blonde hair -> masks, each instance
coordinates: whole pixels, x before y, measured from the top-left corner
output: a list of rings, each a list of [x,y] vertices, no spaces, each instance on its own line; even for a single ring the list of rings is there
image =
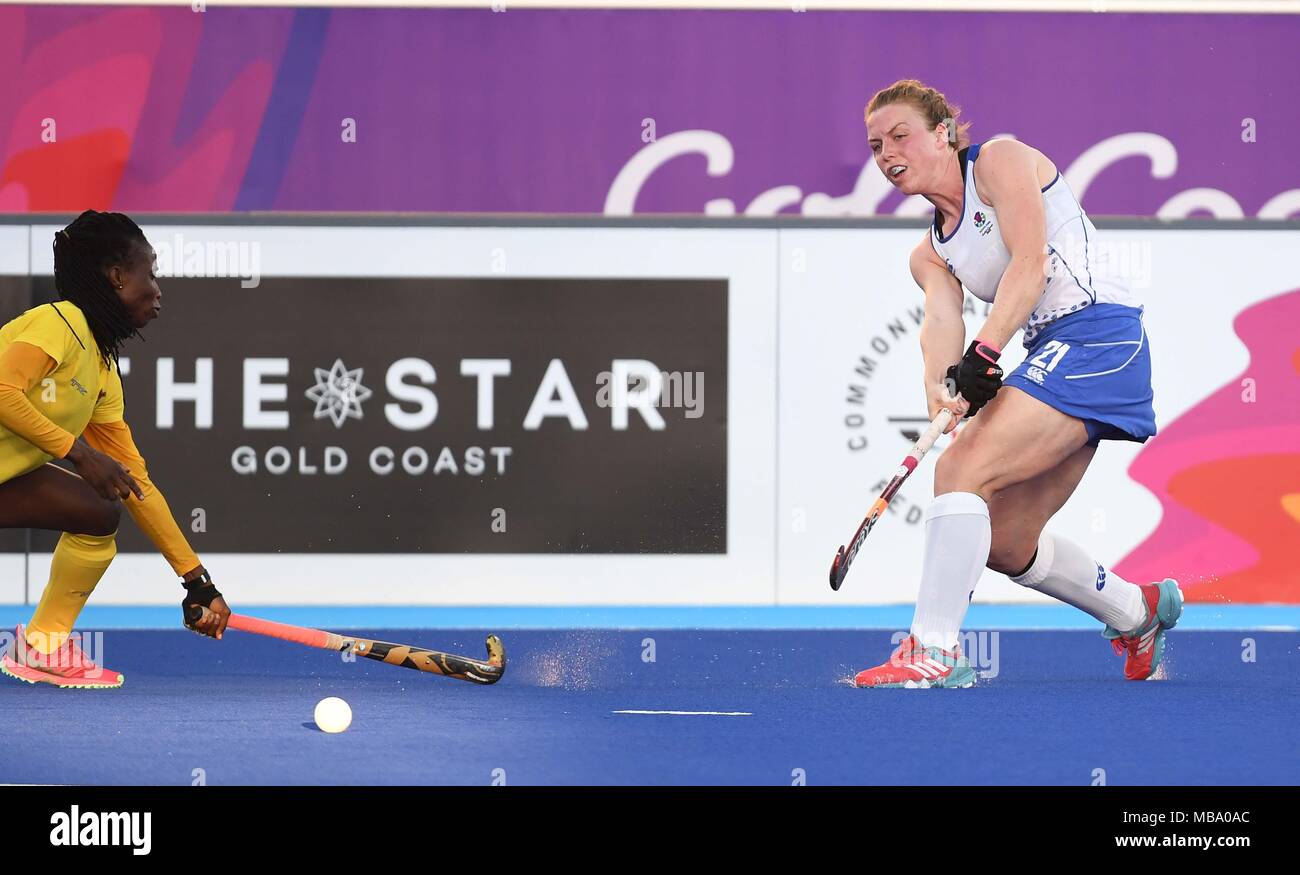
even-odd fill
[[[941,92],[915,79],[902,79],[879,91],[871,98],[864,113],[864,119],[881,107],[897,103],[911,104],[926,119],[930,130],[941,124],[946,127],[950,149],[958,150],[970,144],[968,133],[970,123],[958,123],[961,111],[960,107],[950,102]]]

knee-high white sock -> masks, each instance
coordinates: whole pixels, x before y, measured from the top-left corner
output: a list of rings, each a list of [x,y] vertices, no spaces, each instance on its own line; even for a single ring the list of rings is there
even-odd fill
[[[924,647],[936,646],[951,651],[958,642],[961,625],[977,582],[988,559],[991,541],[991,526],[987,504],[978,494],[964,492],[953,492],[937,496],[928,508],[925,547],[921,583],[911,631]]]
[[[1040,536],[1037,555],[1027,572],[1009,579],[1016,583],[1042,592],[1080,609],[1123,633],[1137,628],[1146,620],[1146,606],[1139,586],[1124,580],[1098,563],[1081,547],[1068,539],[1044,531]]]

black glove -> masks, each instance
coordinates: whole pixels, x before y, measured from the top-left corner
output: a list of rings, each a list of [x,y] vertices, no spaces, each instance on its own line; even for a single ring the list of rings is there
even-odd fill
[[[202,612],[194,605],[199,605],[205,608],[210,606],[213,601],[222,596],[205,570],[197,577],[190,581],[181,581],[187,590],[186,595],[182,600],[183,622],[187,629],[195,631],[193,623],[197,622],[202,616]]]
[[[991,345],[977,339],[970,344],[959,364],[950,366],[946,374],[950,391],[954,388],[970,405],[966,417],[972,417],[993,398],[1001,387],[1004,371],[997,363],[1001,352]]]

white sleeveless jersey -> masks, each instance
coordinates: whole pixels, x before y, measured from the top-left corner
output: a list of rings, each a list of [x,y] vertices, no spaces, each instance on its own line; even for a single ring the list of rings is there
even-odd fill
[[[1024,344],[1027,348],[1041,329],[1054,320],[1099,302],[1139,306],[1126,283],[1110,271],[1106,248],[1099,246],[1097,230],[1082,209],[1071,189],[1059,173],[1042,191],[1045,212],[1048,267],[1042,294],[1024,326]],[[975,165],[981,144],[973,144],[959,153],[965,186],[963,213],[954,231],[945,238],[941,233],[938,214],[930,233],[934,249],[965,288],[984,302],[993,302],[1000,281],[1011,256],[1002,238],[994,209],[979,198],[975,182]]]

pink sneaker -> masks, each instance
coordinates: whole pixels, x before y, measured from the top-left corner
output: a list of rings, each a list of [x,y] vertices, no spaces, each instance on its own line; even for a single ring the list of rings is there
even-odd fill
[[[23,624],[16,627],[14,643],[7,654],[0,658],[0,673],[28,683],[49,683],[61,688],[101,689],[122,687],[125,677],[117,672],[102,668],[89,659],[79,647],[79,634],[74,633],[56,650],[48,654],[36,650],[27,643]]]

